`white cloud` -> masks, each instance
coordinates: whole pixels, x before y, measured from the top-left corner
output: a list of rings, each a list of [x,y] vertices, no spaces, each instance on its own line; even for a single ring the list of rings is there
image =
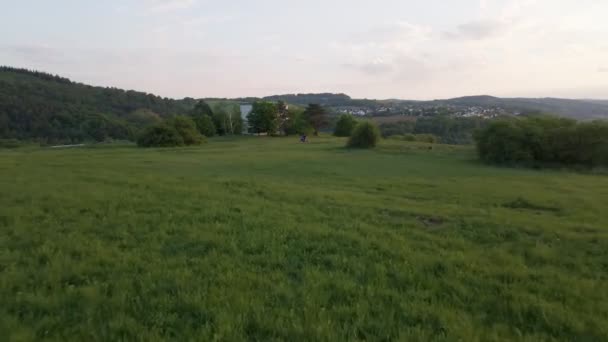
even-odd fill
[[[460,25],[453,31],[444,32],[443,37],[447,39],[461,39],[480,40],[495,37],[505,33],[508,29],[509,23],[497,20],[480,20],[466,23]]]
[[[193,7],[197,2],[197,0],[148,0],[148,11],[151,13],[160,13],[187,9]]]

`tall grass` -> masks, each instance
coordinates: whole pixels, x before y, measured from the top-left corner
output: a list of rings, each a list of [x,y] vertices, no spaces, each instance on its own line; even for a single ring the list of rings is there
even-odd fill
[[[604,211],[608,198],[608,177],[559,172],[493,168],[474,162],[475,152],[469,148],[386,141],[374,150],[343,149],[344,139],[321,138],[302,145],[295,139],[265,138],[218,138],[201,147],[144,150],[133,147],[55,150],[48,149],[0,150],[0,335],[5,340],[229,340],[339,341],[344,340],[604,340],[608,339],[608,218]]]

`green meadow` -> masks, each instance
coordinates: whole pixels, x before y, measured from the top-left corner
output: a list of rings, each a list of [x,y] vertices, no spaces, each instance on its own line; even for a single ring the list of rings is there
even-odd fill
[[[24,148],[0,151],[0,339],[10,341],[191,341],[513,341],[608,341],[608,175],[558,170],[537,170],[491,167],[478,162],[473,148],[385,140],[374,150],[348,150],[343,139],[323,137],[301,145],[296,138],[241,137],[211,139],[207,145],[192,148],[142,149],[130,145],[65,149]]]

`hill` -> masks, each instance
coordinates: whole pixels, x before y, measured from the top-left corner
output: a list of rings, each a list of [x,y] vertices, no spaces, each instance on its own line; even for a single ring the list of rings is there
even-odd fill
[[[107,138],[122,139],[131,139],[137,130],[166,116],[184,113],[195,105],[195,99],[173,100],[141,92],[113,88],[95,87],[74,82],[65,78],[45,73],[7,67],[0,67],[0,138],[10,138],[46,141],[50,143],[65,142],[78,142],[86,140],[103,140]]]
[[[489,96],[469,96],[443,100],[432,101],[431,103],[443,105],[464,106],[495,107],[499,107],[510,111],[523,112],[533,112],[548,113],[580,120],[608,118],[608,101],[594,101],[556,98],[501,98]]]
[[[525,114],[539,113],[556,115],[580,120],[601,119],[608,119],[608,101],[600,100],[586,100],[551,98],[502,98],[484,95],[425,101],[404,100],[396,99],[382,100],[354,99],[344,94],[319,93],[321,94],[292,94],[268,96],[260,99],[271,101],[281,100],[290,103],[304,105],[311,103],[317,103],[337,109],[351,108],[350,113],[366,114],[374,116],[378,115],[387,116],[406,113],[411,110],[423,116],[438,114],[436,108],[450,109],[442,113],[453,113],[462,112],[473,107],[478,107],[482,109],[495,109],[496,113]],[[238,99],[240,100],[253,101],[260,98]]]
[[[89,140],[102,141],[109,138],[132,140],[139,130],[168,116],[187,113],[197,102],[192,97],[179,100],[165,98],[142,92],[106,87],[96,87],[75,82],[65,78],[47,73],[0,66],[0,139],[36,140],[45,143],[75,143]],[[282,100],[291,104],[304,106],[310,103],[317,103],[335,109],[334,113],[353,113],[358,115],[387,116],[395,115],[432,116],[444,114],[465,115],[476,115],[482,112],[489,116],[519,113],[549,113],[581,120],[608,118],[608,101],[596,100],[576,100],[552,98],[500,98],[489,96],[473,96],[430,101],[354,99],[345,94],[322,93],[318,94],[293,94],[275,95],[261,98],[270,101]],[[251,102],[260,98],[242,98],[232,100]]]

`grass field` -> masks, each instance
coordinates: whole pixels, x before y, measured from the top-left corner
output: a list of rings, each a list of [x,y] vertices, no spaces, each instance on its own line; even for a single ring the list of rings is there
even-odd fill
[[[421,145],[389,140],[373,151],[344,150],[342,139],[316,138],[309,144],[297,144],[297,138],[212,139],[205,147],[143,150],[132,146],[59,150],[33,149],[0,150],[0,335],[11,341],[45,340],[112,341],[127,340],[310,341],[545,340],[608,341],[608,176],[568,172],[496,168],[477,163],[472,148]]]

